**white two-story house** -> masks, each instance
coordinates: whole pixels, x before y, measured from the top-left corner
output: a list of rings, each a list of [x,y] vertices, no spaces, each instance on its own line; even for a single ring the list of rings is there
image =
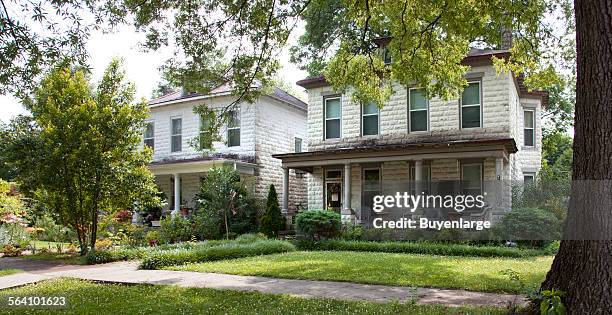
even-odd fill
[[[356,104],[351,101],[351,96],[333,90],[322,76],[304,79],[296,83],[308,90],[308,152],[289,152],[275,155],[282,163],[287,179],[292,168],[308,172],[308,209],[333,209],[341,213],[343,219],[366,223],[372,215],[372,196],[392,194],[396,191],[415,191],[417,181],[427,186],[418,188],[422,191],[442,192],[450,185],[466,193],[482,192],[487,182],[503,181],[503,200],[505,207],[499,207],[488,216],[494,220],[507,210],[511,196],[510,181],[533,180],[541,166],[541,121],[542,107],[547,103],[547,94],[543,92],[528,92],[520,78],[510,73],[496,73],[491,61],[492,55],[502,59],[510,53],[506,50],[481,50],[473,49],[462,62],[471,67],[465,77],[469,84],[457,100],[446,101],[437,98],[427,99],[417,86],[395,85],[393,97],[380,109],[372,104]],[[287,209],[289,199],[284,199],[283,209]]]
[[[194,106],[204,103],[211,109],[224,109],[236,99],[227,87],[220,87],[205,95],[194,93],[174,92],[148,102],[150,116],[146,122],[143,143],[153,149],[153,160],[149,167],[160,190],[164,192],[168,201],[163,213],[191,210],[196,206],[195,196],[199,191],[202,178],[210,168],[228,166],[237,170],[256,197],[265,198],[270,184],[281,187],[283,178],[280,161],[273,158],[272,154],[288,152],[298,153],[307,148],[307,104],[278,88],[273,88],[271,93],[261,96],[254,104],[239,103],[233,112],[231,121],[219,131],[222,141],[214,143],[214,148],[206,152],[198,151],[192,144],[192,139],[198,135],[204,122],[193,110]],[[293,197],[289,209],[295,209],[301,204],[306,205],[306,180],[303,173],[293,171],[290,175],[290,190]]]

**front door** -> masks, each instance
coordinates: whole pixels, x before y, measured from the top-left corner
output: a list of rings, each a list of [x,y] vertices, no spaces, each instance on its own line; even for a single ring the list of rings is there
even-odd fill
[[[336,212],[340,213],[342,206],[342,186],[340,182],[326,182],[326,201],[327,209],[331,209]]]

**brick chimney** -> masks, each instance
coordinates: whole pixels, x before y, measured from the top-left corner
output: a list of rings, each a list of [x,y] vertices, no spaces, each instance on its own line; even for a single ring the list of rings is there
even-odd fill
[[[508,27],[503,27],[501,30],[501,42],[500,49],[505,50],[507,50],[511,48],[513,44],[512,45],[513,40],[512,29]]]

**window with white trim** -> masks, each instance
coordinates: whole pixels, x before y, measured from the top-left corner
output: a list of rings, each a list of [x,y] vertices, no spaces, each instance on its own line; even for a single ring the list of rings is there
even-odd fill
[[[524,112],[524,146],[529,147],[533,147],[535,144],[535,111],[532,109],[525,109]]]
[[[171,121],[171,152],[178,152],[182,151],[182,118],[178,117],[180,118],[172,118]]]
[[[206,149],[210,149],[212,148],[208,148],[204,140],[206,139],[206,133],[210,127],[212,123],[210,117],[201,114],[200,119],[200,130],[199,134],[200,138],[200,148],[201,150]]]
[[[363,168],[363,175],[362,198],[361,202],[363,210],[368,210],[362,212],[364,219],[368,220],[372,210],[374,197],[381,194],[382,187],[381,186],[381,175],[380,168],[376,167],[377,168]]]
[[[324,101],[324,113],[325,117],[324,128],[324,135],[325,139],[339,139],[341,136],[341,101],[340,97],[335,97],[331,98],[326,98]]]
[[[535,172],[523,172],[524,183],[527,184],[531,184],[535,182],[535,178],[536,176]]]
[[[148,122],[145,124],[144,137],[144,144],[152,149],[154,149],[154,122]]]
[[[239,110],[232,110],[230,114],[228,122],[228,132],[227,137],[228,147],[240,146],[240,138],[241,134],[240,129],[241,122]]]
[[[362,135],[365,136],[374,135],[378,135],[379,131],[379,109],[375,103],[362,104]]]
[[[302,151],[302,139],[297,137],[295,137],[294,145],[295,153],[301,153]]]
[[[478,128],[482,126],[481,107],[482,109],[481,94],[481,84],[479,80],[474,82],[469,82],[462,94],[461,101],[461,128]]]
[[[429,117],[428,113],[429,103],[428,99],[425,96],[422,89],[412,89],[412,87],[409,91],[409,124],[410,132],[427,131],[429,127]]]

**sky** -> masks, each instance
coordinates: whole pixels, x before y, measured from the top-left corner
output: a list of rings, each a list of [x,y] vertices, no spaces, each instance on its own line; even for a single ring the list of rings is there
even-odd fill
[[[172,50],[168,49],[156,52],[144,52],[137,46],[145,36],[136,32],[133,27],[126,25],[118,28],[115,32],[106,34],[101,31],[93,32],[87,44],[87,48],[90,55],[90,64],[94,81],[100,80],[104,70],[114,57],[120,57],[124,59],[124,66],[128,80],[135,83],[137,97],[150,98],[153,89],[161,77],[158,68],[170,55]],[[294,83],[306,77],[307,73],[299,69],[289,61],[289,55],[287,47],[280,56],[282,68],[278,76],[287,82],[293,84],[295,92],[303,90]],[[0,95],[0,120],[7,123],[15,116],[26,112],[18,100],[11,96]],[[296,42],[303,28],[292,34],[288,47]]]

